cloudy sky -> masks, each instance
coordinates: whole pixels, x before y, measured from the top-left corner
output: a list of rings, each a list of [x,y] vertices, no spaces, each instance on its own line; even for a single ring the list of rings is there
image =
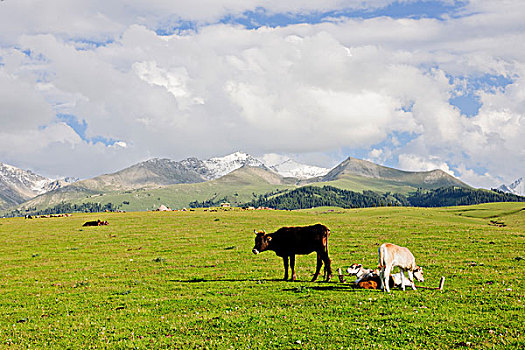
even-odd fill
[[[204,159],[240,150],[256,156],[271,153],[284,154],[304,163],[330,167],[351,156],[406,170],[443,169],[475,187],[494,187],[525,175],[525,0],[418,1],[414,0],[265,0],[113,0],[1,0],[0,5],[0,161],[51,177],[71,176],[85,178],[112,172],[149,158],[164,157],[179,160],[192,156]]]

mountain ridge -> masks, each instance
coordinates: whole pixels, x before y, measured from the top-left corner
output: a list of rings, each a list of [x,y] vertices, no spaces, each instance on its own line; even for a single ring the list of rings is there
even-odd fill
[[[53,180],[37,174],[31,171],[22,169],[0,162],[0,209],[13,205],[19,204],[41,194],[66,186],[76,181],[74,178],[68,178]]]
[[[238,203],[244,192],[248,193],[247,201],[253,199],[251,195],[259,195],[267,191],[295,188],[311,184],[318,186],[328,185],[354,191],[370,190],[383,193],[389,192],[405,194],[418,188],[433,189],[444,186],[470,187],[464,183],[440,170],[421,172],[409,172],[383,166],[364,160],[350,157],[324,175],[305,179],[282,175],[270,166],[266,166],[263,161],[242,152],[236,152],[224,157],[215,157],[204,161],[193,157],[178,161],[162,158],[154,158],[138,163],[114,173],[102,175],[57,188],[17,204],[20,209],[49,207],[64,202],[78,203],[114,200],[122,203],[134,200],[130,193],[134,193],[143,200],[148,200],[137,193],[163,193],[156,198],[169,198],[179,204],[188,206],[189,201],[183,202],[168,191],[184,193],[184,198],[202,201],[210,200],[204,194],[214,197],[222,192],[222,196]],[[152,207],[136,205],[137,210]],[[235,193],[239,194],[239,198],[230,197]],[[286,159],[278,164],[287,163]]]
[[[503,184],[498,187],[497,189],[504,192],[518,195],[523,196],[525,196],[525,181],[523,177],[520,177],[512,183],[508,185]]]
[[[326,182],[338,180],[350,176],[361,176],[366,178],[386,180],[414,186],[422,183],[424,188],[433,188],[450,186],[471,187],[458,179],[439,169],[428,171],[405,171],[376,164],[372,162],[351,157],[349,157],[334,168],[327,174],[321,178],[321,182]]]

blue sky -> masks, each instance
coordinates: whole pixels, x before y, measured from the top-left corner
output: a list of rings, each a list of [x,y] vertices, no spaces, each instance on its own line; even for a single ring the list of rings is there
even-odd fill
[[[248,29],[255,29],[264,26],[272,27],[285,26],[302,23],[311,24],[315,24],[349,18],[368,19],[380,17],[388,17],[396,19],[405,18],[417,19],[424,18],[431,18],[441,20],[444,16],[457,17],[461,16],[466,3],[465,1],[457,1],[452,4],[439,1],[415,1],[413,2],[394,2],[385,7],[369,9],[344,9],[329,11],[324,11],[309,13],[273,13],[264,8],[258,8],[252,11],[248,11],[239,16],[228,16],[220,20],[222,23],[237,24],[242,25]]]
[[[525,162],[523,85],[525,55],[520,44],[525,40],[524,3],[520,1],[395,1],[385,0],[284,2],[275,0],[184,1],[168,2],[161,0],[107,3],[99,0],[77,2],[10,0],[0,2],[0,122],[5,126],[0,132],[0,161],[53,177],[70,176],[84,178],[115,171],[152,157],[165,157],[178,160],[193,156],[203,159],[242,150],[257,156],[275,152],[312,165],[332,167],[350,155],[406,170],[443,169],[472,185],[490,188],[522,177]]]

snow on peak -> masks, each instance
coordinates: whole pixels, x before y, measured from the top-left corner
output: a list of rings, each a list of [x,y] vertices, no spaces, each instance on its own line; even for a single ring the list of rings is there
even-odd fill
[[[204,161],[205,166],[208,168],[209,172],[208,176],[211,180],[225,175],[231,172],[244,166],[265,167],[265,166],[262,162],[248,154],[241,152],[236,152],[229,155],[222,157],[215,157]]]
[[[4,163],[0,163],[0,183],[6,187],[11,188],[17,192],[22,194],[27,197],[33,197],[45,193],[52,189],[65,186],[79,179],[67,178],[56,180],[50,179],[34,173],[28,170],[24,170]]]
[[[508,185],[502,184],[498,189],[504,192],[506,192],[522,196],[525,196],[525,182],[523,177],[518,178],[520,179],[515,180],[512,184]]]
[[[261,157],[261,161],[268,167],[279,174],[284,177],[293,177],[301,179],[306,179],[326,175],[330,169],[314,166],[302,164],[295,161],[285,156],[280,155],[276,154],[266,154]]]
[[[23,194],[28,197],[37,195],[46,192],[46,186],[53,181],[29,171],[25,170],[6,164],[0,163],[0,183],[3,183],[5,186],[16,189],[16,191]]]

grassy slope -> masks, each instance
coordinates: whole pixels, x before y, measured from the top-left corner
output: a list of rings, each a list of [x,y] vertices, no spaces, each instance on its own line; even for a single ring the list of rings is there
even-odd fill
[[[292,212],[282,211],[170,212],[110,213],[77,215],[67,218],[25,220],[21,218],[0,219],[0,315],[0,347],[74,348],[164,348],[168,347],[337,349],[344,348],[457,348],[524,348],[524,299],[525,295],[524,264],[525,239],[525,213],[522,203],[433,209],[385,208],[350,210],[326,208]],[[325,223],[332,231],[329,244],[334,270],[358,262],[371,267],[377,264],[378,243],[389,241],[409,247],[425,270],[426,286],[437,286],[440,276],[446,276],[445,290],[394,291],[390,294],[354,289],[348,284],[307,282],[314,270],[315,255],[299,256],[297,260],[298,283],[282,282],[282,262],[272,251],[253,256],[253,229],[274,230],[282,226],[316,223]],[[110,221],[110,226],[82,228],[82,222],[98,218]],[[497,216],[507,227],[489,226],[491,218]]]
[[[293,188],[293,185],[287,183],[286,180],[277,176],[273,176],[256,168],[250,168],[236,171],[219,179],[203,183],[191,184],[181,184],[168,186],[156,189],[115,192],[103,195],[98,197],[97,201],[103,203],[109,202],[118,204],[126,201],[130,203],[129,205],[124,205],[122,209],[131,211],[153,209],[158,208],[161,203],[172,208],[179,208],[188,207],[189,203],[196,200],[203,201],[212,199],[218,201],[224,198],[235,206],[250,201],[259,195],[272,191]]]
[[[133,211],[138,211],[158,208],[162,204],[174,208],[188,207],[189,203],[196,200],[200,202],[210,200],[216,201],[225,198],[234,205],[239,205],[250,201],[259,195],[277,190],[292,189],[298,186],[295,179],[287,179],[261,169],[248,167],[237,170],[217,180],[193,184],[180,184],[154,188],[147,188],[107,191],[108,182],[104,180],[104,176],[89,180],[85,180],[73,185],[37,197],[18,207],[43,209],[64,202],[79,204],[88,202],[111,203],[118,205],[124,202],[131,204],[122,206],[122,210]],[[306,185],[323,186],[328,185],[351,191],[361,192],[367,190],[383,193],[387,192],[407,194],[414,191],[419,187],[426,187],[425,180],[429,173],[411,173],[374,165],[389,179],[381,179],[350,174],[347,169],[338,174],[332,181],[316,182],[302,181],[299,185]],[[448,184],[449,176],[444,175],[443,185]],[[111,182],[118,178],[118,173],[110,176]],[[438,187],[438,183],[429,187]],[[134,178],[142,178],[138,174]]]
[[[343,178],[331,181],[315,183],[311,184],[320,187],[327,185],[351,191],[360,192],[367,190],[383,193],[389,192],[407,194],[416,190],[417,188],[408,184],[393,181],[383,180],[352,175],[345,175]]]
[[[255,198],[253,194],[258,195],[273,191],[294,188],[293,184],[288,180],[257,168],[248,168],[235,171],[221,178],[211,181],[192,184],[180,184],[154,188],[114,191],[102,193],[84,188],[76,185],[65,187],[59,191],[46,194],[24,203],[23,207],[42,209],[47,207],[51,207],[62,201],[77,204],[88,202],[98,202],[102,204],[110,203],[119,204],[127,201],[131,204],[122,206],[122,210],[133,211],[141,211],[155,209],[163,204],[172,208],[179,208],[188,207],[189,203],[193,201],[219,200],[225,197],[234,205],[245,203]]]
[[[44,195],[26,203],[25,207],[36,207],[40,209],[52,206],[63,201],[78,204],[88,202],[112,203],[117,204],[127,202],[131,204],[122,206],[122,210],[135,211],[140,211],[157,208],[161,204],[174,208],[188,207],[189,203],[193,201],[217,200],[225,197],[233,204],[240,204],[248,202],[255,198],[253,194],[259,195],[277,190],[292,189],[297,187],[293,183],[284,181],[280,183],[274,182],[268,182],[254,176],[232,176],[204,183],[172,185],[153,189],[140,189],[121,191],[113,191],[105,193],[100,193],[89,191],[66,193],[59,193]],[[345,178],[327,182],[310,183],[311,185],[318,186],[330,185],[338,188],[360,192],[364,190],[373,190],[381,193],[388,192],[397,192],[406,194],[417,189],[408,185],[374,179],[355,176],[346,176]]]

